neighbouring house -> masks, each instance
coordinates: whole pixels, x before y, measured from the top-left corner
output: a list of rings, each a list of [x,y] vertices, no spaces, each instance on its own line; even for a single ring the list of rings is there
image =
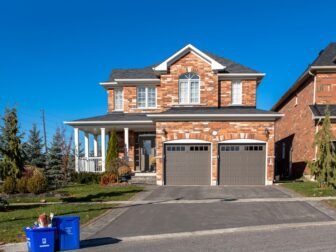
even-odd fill
[[[74,127],[76,154],[79,147],[79,130],[85,133],[85,158],[76,157],[76,171],[105,171],[106,137],[112,128],[117,131],[121,153],[130,163],[136,176],[150,177],[159,185],[264,185],[272,184],[274,176],[274,133],[275,121],[282,116],[280,113],[256,109],[256,89],[263,78],[264,74],[219,56],[200,50],[189,44],[160,63],[150,67],[130,69],[114,69],[108,80],[99,84],[107,90],[108,104],[108,114],[71,121],[65,123]],[[89,136],[93,136],[93,157],[89,157]]]
[[[330,43],[324,50],[319,53],[318,57],[314,60],[297,80],[294,84],[280,99],[271,109],[285,115],[276,122],[275,130],[276,169],[276,174],[283,178],[297,178],[303,175],[307,176],[311,175],[306,163],[312,160],[316,157],[317,149],[314,145],[314,137],[319,128],[324,117],[326,108],[329,107],[331,113],[332,125],[335,136],[336,129],[336,43]]]

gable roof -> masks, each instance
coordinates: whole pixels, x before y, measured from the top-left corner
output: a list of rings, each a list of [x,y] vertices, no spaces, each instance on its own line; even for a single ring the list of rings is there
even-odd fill
[[[214,70],[222,70],[226,68],[226,66],[220,63],[211,57],[190,44],[188,44],[164,61],[158,65],[153,68],[154,71],[161,72],[165,72],[167,71],[169,66],[188,53],[191,52],[195,53],[198,56],[209,63],[211,66],[213,71]]]
[[[304,82],[308,78],[311,76],[311,71],[322,70],[326,70],[335,68],[334,72],[335,70],[336,72],[336,43],[334,42],[328,45],[325,49],[321,51],[317,57],[305,70],[295,82],[284,94],[277,102],[272,108],[271,110],[275,111],[279,110],[289,97],[299,89]]]
[[[247,73],[256,74],[261,73],[255,70],[240,64],[233,61],[214,54],[209,52],[202,52],[196,48],[191,45],[187,45],[187,46],[183,48],[179,51],[177,51],[181,53],[179,55],[175,55],[175,57],[180,56],[186,55],[182,53],[189,52],[191,49],[195,49],[200,52],[208,61],[213,62],[215,66],[221,66],[224,68],[216,70],[220,73],[227,73],[234,74]],[[113,69],[110,75],[108,80],[103,83],[105,83],[118,81],[120,79],[147,79],[160,80],[160,71],[156,71],[155,69],[160,69],[159,67],[163,62],[156,65],[149,66],[142,68],[117,69]],[[171,57],[164,61],[166,65]],[[181,50],[185,50],[183,52]]]

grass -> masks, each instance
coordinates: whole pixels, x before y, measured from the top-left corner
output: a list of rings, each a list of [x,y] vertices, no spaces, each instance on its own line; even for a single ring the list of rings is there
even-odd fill
[[[95,204],[76,204],[76,202],[91,202],[116,201],[127,200],[137,193],[143,190],[142,186],[129,185],[111,186],[103,187],[96,184],[91,185],[74,185],[53,191],[54,196],[38,195],[26,197],[12,196],[7,200],[11,203],[29,203],[40,202],[43,198],[48,202],[55,202],[59,201],[64,202],[71,202],[74,204],[43,205],[9,206],[8,210],[0,213],[0,242],[6,242],[4,243],[25,241],[25,236],[23,230],[24,227],[31,226],[37,219],[40,213],[44,213],[48,214],[51,212],[57,215],[75,215],[80,216],[82,225],[95,217],[100,215],[115,205],[109,205],[97,203]]]
[[[288,182],[281,184],[281,186],[294,191],[302,195],[302,196],[313,197],[335,196],[336,196],[336,190],[332,188],[319,188],[317,182],[307,181],[303,181],[305,182]]]
[[[109,186],[104,187],[97,184],[85,185],[80,184],[78,185],[73,185],[65,187],[61,189],[56,190],[52,192],[53,196],[43,195],[34,195],[33,197],[11,196],[7,199],[9,203],[31,203],[40,202],[41,200],[45,200],[48,202],[91,202],[114,201],[118,201],[127,200],[135,194],[143,190],[143,187],[139,186],[131,185]]]
[[[60,205],[28,206],[10,206],[6,212],[0,212],[0,242],[10,243],[11,242],[18,242],[25,241],[25,235],[23,229],[24,227],[31,226],[38,218],[39,214],[43,213],[50,214],[50,211],[56,215],[75,215],[80,216],[81,224],[83,224],[87,222],[93,218],[103,213],[109,209],[113,207],[113,205],[96,204],[92,205],[80,204],[72,204],[70,205]]]

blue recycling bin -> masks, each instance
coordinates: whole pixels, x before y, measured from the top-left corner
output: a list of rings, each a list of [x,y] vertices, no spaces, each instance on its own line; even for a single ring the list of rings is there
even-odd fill
[[[24,230],[26,234],[26,238],[28,250],[30,252],[54,252],[55,250],[55,234],[56,228],[52,227],[53,228],[25,228]]]
[[[55,241],[56,250],[62,251],[69,250],[79,249],[80,247],[80,217],[78,216],[57,216],[52,219],[52,226],[56,228],[56,243]]]

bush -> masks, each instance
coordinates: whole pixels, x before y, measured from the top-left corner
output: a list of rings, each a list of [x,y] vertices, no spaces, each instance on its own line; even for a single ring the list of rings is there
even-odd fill
[[[0,197],[0,210],[6,210],[9,205],[9,203],[4,199]]]
[[[15,178],[11,177],[6,177],[6,178],[3,185],[3,192],[7,194],[11,194],[15,193],[16,186],[16,182]]]
[[[127,166],[122,166],[118,168],[118,172],[119,176],[127,176],[131,174],[131,168]]]
[[[115,183],[118,181],[118,176],[115,174],[111,172],[106,172],[108,173],[103,174],[100,179],[100,185],[104,185],[104,186]]]
[[[41,193],[46,192],[48,186],[47,179],[44,174],[40,171],[36,169],[35,171],[34,169],[34,173],[32,177],[28,179],[27,186],[27,188],[28,192],[36,194],[40,194]]]
[[[28,178],[26,177],[21,177],[18,181],[17,179],[16,187],[16,191],[20,193],[26,193],[28,192],[27,187]]]
[[[75,183],[84,184],[98,184],[100,181],[101,174],[92,172],[72,172],[71,175],[71,181]]]

